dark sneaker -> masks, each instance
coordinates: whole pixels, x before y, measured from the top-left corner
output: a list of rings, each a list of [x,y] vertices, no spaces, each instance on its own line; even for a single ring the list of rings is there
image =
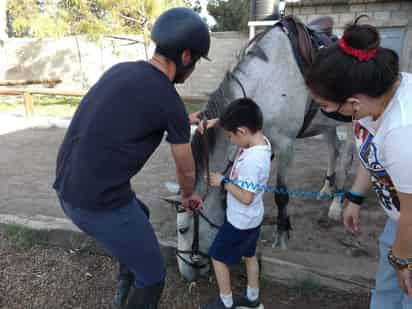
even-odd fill
[[[207,304],[203,304],[199,306],[199,309],[233,309],[237,308],[235,306],[229,307],[225,307],[225,306],[219,297],[215,302]]]
[[[264,307],[261,303],[259,299],[255,300],[256,301],[251,301],[245,296],[235,296],[234,299],[234,307],[237,309],[252,309],[250,308],[257,309],[263,309]]]

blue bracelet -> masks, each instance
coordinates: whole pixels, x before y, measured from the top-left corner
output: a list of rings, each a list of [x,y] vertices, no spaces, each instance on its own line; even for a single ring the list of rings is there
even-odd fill
[[[365,199],[366,199],[366,195],[363,194],[359,192],[358,192],[349,191],[345,193],[344,197],[351,202],[360,206],[361,206]]]
[[[350,190],[349,193],[353,195],[357,196],[361,198],[366,199],[367,196],[365,194],[358,192]]]
[[[222,178],[221,183],[223,185],[230,182],[230,178],[226,176]]]

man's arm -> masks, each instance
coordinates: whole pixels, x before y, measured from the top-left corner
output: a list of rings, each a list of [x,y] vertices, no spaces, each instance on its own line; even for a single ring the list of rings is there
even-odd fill
[[[171,144],[171,151],[176,167],[176,173],[179,185],[182,191],[182,195],[184,198],[188,197],[192,195],[194,191],[195,179],[195,165],[192,153],[191,146],[188,142],[188,144]]]

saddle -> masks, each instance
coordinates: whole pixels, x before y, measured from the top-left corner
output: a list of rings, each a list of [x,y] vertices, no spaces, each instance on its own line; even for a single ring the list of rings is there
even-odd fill
[[[286,16],[274,26],[280,26],[288,36],[291,42],[294,53],[300,69],[303,75],[313,62],[313,61],[317,53],[320,49],[328,46],[337,40],[336,36],[332,34],[333,26],[334,22],[332,18],[328,16],[323,16],[316,19],[307,25],[302,22],[295,16]]]
[[[312,64],[319,50],[330,45],[339,39],[332,33],[334,22],[332,18],[328,16],[319,17],[307,25],[302,22],[295,16],[286,16],[273,27],[279,26],[287,34],[292,46],[295,58],[301,71],[303,76],[307,70]],[[319,109],[319,106],[312,99],[306,110],[303,124],[297,135],[297,138],[302,138],[305,131],[309,126]]]

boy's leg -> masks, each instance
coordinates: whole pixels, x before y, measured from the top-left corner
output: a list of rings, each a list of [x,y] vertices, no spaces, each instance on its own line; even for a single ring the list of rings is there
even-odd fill
[[[247,287],[247,298],[252,301],[258,300],[259,296],[259,265],[256,256],[252,256],[254,257],[245,257],[245,261],[247,273],[248,286]]]
[[[393,243],[395,238],[397,225],[395,221],[389,219],[379,240],[379,247],[380,257],[378,271],[376,277],[376,287],[372,291],[370,309],[412,309],[412,301],[403,291],[400,287],[397,274],[393,267],[389,263],[387,259],[387,255]]]
[[[256,256],[252,256],[254,257],[245,257],[245,261],[247,273],[248,285],[249,287],[258,289],[259,287],[259,265]]]
[[[233,292],[231,290],[230,273],[229,269],[226,264],[223,263],[214,259],[212,259],[212,261],[215,273],[216,278],[218,283],[219,289],[221,295],[229,295]]]

